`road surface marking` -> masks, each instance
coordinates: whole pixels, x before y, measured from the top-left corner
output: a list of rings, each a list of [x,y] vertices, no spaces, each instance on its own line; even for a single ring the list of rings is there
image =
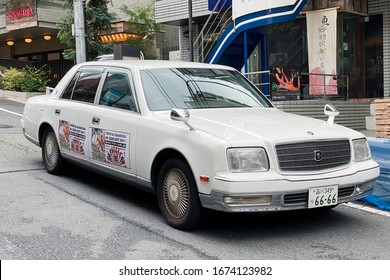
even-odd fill
[[[11,111],[1,108],[0,107],[0,111],[4,111],[4,112],[12,114],[17,116],[21,117],[24,115]]]
[[[390,211],[381,210],[373,206],[367,204],[363,204],[351,202],[347,203],[344,204],[344,205],[364,211],[387,217],[390,217]]]

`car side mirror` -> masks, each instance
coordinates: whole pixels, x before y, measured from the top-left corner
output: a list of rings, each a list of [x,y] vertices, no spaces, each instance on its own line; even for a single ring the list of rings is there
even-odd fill
[[[190,118],[190,116],[189,111],[185,109],[181,109],[173,108],[170,115],[171,119],[175,121],[179,121],[184,123],[191,129],[189,130],[194,130],[194,129],[188,122]]]
[[[332,104],[326,104],[324,107],[324,114],[328,116],[328,120],[327,121],[330,125],[334,123],[334,121],[335,117],[339,115],[339,112],[337,108]]]

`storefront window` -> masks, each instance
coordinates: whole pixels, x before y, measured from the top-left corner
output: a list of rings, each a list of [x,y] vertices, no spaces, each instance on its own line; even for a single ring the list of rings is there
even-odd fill
[[[364,65],[365,49],[364,44],[365,40],[364,23],[364,16],[348,13],[338,13],[338,32],[339,36],[338,49],[339,50],[338,57],[338,72],[343,75],[348,76],[348,88],[344,88],[344,93],[340,91],[339,95],[349,95],[344,97],[351,99],[356,98],[365,98],[365,72]],[[346,89],[349,92],[345,92]]]
[[[268,45],[269,59],[269,67],[271,75],[272,100],[305,99],[319,98],[315,96],[309,94],[308,54],[306,18],[300,18],[293,21],[275,24],[268,27],[266,32]],[[362,15],[343,12],[339,12],[337,16],[337,72],[334,78],[337,82],[338,94],[332,98],[337,99],[366,98],[366,81],[365,56],[365,21]],[[377,62],[381,54],[377,53],[375,59]],[[378,50],[382,48],[378,45]]]
[[[365,64],[366,76],[366,97],[371,98],[383,98],[384,94],[383,65],[383,15],[376,15],[368,17],[365,24],[366,36]]]
[[[305,92],[307,92],[308,77],[301,74],[308,72],[307,38],[306,33],[306,22],[304,18],[296,19],[298,20],[271,25],[268,30],[269,70],[270,68],[271,83],[272,99],[275,100],[302,99]]]

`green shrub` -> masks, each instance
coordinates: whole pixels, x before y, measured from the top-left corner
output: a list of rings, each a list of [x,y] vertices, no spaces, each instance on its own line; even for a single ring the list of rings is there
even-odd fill
[[[15,91],[32,92],[36,91],[40,92],[44,92],[46,87],[50,81],[46,73],[41,69],[34,68],[34,67],[27,66],[20,70],[13,68],[8,69],[3,72],[3,76],[1,80],[1,88],[5,90]]]
[[[39,69],[32,67],[27,66],[21,70],[22,74],[23,74],[22,78],[20,82],[20,87],[22,91],[27,92],[34,92],[32,91],[44,92],[46,87],[50,81],[50,80],[47,75],[42,69]]]
[[[21,89],[20,84],[21,78],[22,80],[23,73],[19,70],[15,68],[11,68],[4,71],[2,79],[2,88],[5,90],[16,91],[20,91]]]
[[[7,68],[4,68],[6,67],[0,65],[0,89],[3,89],[3,85],[2,82],[3,78],[3,74]]]

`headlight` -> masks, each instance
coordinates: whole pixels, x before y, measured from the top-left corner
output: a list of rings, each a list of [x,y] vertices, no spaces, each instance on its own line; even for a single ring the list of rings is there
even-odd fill
[[[353,147],[355,159],[356,162],[358,162],[370,159],[371,157],[370,149],[368,143],[366,139],[358,139],[352,141],[353,143]]]
[[[266,153],[263,148],[235,148],[233,149],[228,149],[227,154],[229,169],[232,172],[247,172],[266,171],[269,169],[268,158]]]

